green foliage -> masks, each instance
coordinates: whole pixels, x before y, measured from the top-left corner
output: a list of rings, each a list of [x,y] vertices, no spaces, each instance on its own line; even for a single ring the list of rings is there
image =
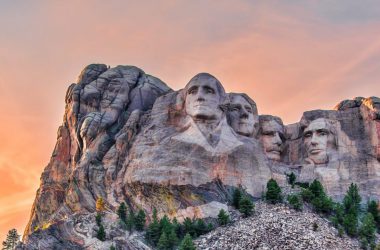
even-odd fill
[[[154,246],[156,246],[158,242],[161,235],[161,230],[160,225],[158,221],[157,214],[157,210],[154,208],[153,210],[152,221],[149,225],[146,232],[145,237],[148,242]]]
[[[224,209],[221,209],[219,212],[218,217],[218,221],[220,225],[226,225],[228,224],[230,219],[229,216]]]
[[[347,215],[346,213],[343,219],[343,226],[347,234],[351,236],[355,236],[357,235],[358,225],[358,220],[356,215],[354,214],[348,213]]]
[[[239,188],[235,188],[233,194],[233,201],[232,205],[237,209],[239,209],[239,203],[242,197],[243,193],[240,187]]]
[[[313,193],[314,197],[320,197],[325,196],[325,193],[322,185],[318,180],[314,180],[310,185],[308,189]]]
[[[301,195],[302,199],[306,202],[311,202],[315,197],[313,193],[308,189],[302,188],[301,191]]]
[[[375,240],[376,226],[374,218],[372,214],[371,213],[367,213],[364,217],[360,228],[359,230],[359,234],[363,247],[367,248],[367,246],[373,245],[375,244]]]
[[[332,212],[333,208],[333,202],[331,198],[325,195],[320,196],[322,197],[315,197],[311,202],[316,212],[320,213],[329,214]]]
[[[288,175],[287,174],[288,179],[288,183],[292,186],[293,189],[295,184],[296,179],[296,175],[292,172]]]
[[[270,179],[267,183],[266,200],[270,203],[274,204],[280,202],[281,202],[282,198],[281,197],[281,189],[277,183],[274,179]]]
[[[302,188],[307,189],[309,188],[309,183],[307,182],[295,182],[295,186],[296,185]]]
[[[141,231],[143,231],[145,226],[146,218],[146,216],[144,210],[140,209],[135,219],[135,226],[136,230]]]
[[[371,200],[373,201],[369,201],[367,205],[367,212],[371,213],[374,218],[374,220],[376,224],[377,229],[380,231],[380,218],[379,205],[377,201]]]
[[[102,219],[102,214],[99,212],[97,212],[95,219],[96,219],[96,223],[99,227],[101,225]]]
[[[250,197],[245,196],[240,200],[239,205],[239,211],[245,216],[243,217],[247,217],[253,214],[254,210],[254,206],[253,202],[248,198]]]
[[[175,231],[173,227],[172,230],[170,232],[168,236],[169,245],[172,249],[173,248],[177,245],[179,240]]]
[[[186,234],[186,235],[182,241],[179,247],[179,250],[196,250],[196,249],[192,240],[192,236],[191,238],[190,234]]]
[[[341,226],[343,223],[343,221],[345,213],[343,205],[341,203],[337,203],[334,205],[335,221],[333,221],[334,225],[337,226],[340,224]]]
[[[106,233],[103,225],[101,223],[97,232],[97,236],[96,236],[99,240],[104,241],[106,240]]]
[[[117,210],[117,213],[121,221],[123,221],[125,224],[127,220],[127,211],[126,204],[123,202],[122,202]]]
[[[110,250],[116,250],[115,246],[113,245],[111,245]]]
[[[296,210],[301,211],[303,206],[301,199],[299,196],[300,195],[293,194],[295,195],[292,194],[288,195],[287,200],[289,202],[290,206],[294,208]]]
[[[195,229],[196,233],[198,236],[201,235],[205,234],[209,231],[208,230],[207,226],[203,219],[200,219],[200,218],[196,220],[194,224]]]
[[[135,225],[135,221],[136,221],[135,215],[133,211],[134,210],[130,210],[130,211],[127,217],[126,224],[125,222],[128,231],[132,232]]]
[[[361,198],[359,194],[357,185],[352,183],[351,184],[343,200],[343,203],[345,210],[346,213],[354,214],[357,217],[359,213],[360,209],[360,206]]]
[[[195,228],[194,221],[187,217],[186,217],[184,221],[183,222],[182,226],[183,230],[183,235],[190,234],[193,238],[197,237],[196,231]]]
[[[164,232],[163,231],[158,242],[157,247],[160,250],[166,250],[170,249],[170,245],[167,234]]]
[[[171,231],[173,227],[170,221],[170,220],[167,215],[164,215],[161,219],[159,223],[160,227],[160,231],[163,232],[165,232],[168,236]]]
[[[2,242],[3,248],[1,249],[6,250],[14,250],[19,242],[20,234],[19,236],[16,229],[12,229],[10,230],[9,230],[5,241]]]
[[[181,236],[182,239],[181,230],[181,224],[179,223],[178,222],[176,218],[175,217],[172,221],[173,228],[176,234],[176,235]]]
[[[214,229],[214,225],[212,223],[208,223],[207,227],[207,231],[209,232],[213,230]]]
[[[333,206],[334,204],[331,198],[327,196],[322,185],[318,180],[314,180],[310,185],[308,189],[302,189],[301,194],[302,199],[307,202],[310,202],[318,213],[330,214],[333,210]]]

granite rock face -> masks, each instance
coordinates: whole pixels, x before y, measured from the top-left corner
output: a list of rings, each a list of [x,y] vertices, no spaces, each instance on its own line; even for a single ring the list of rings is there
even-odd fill
[[[286,174],[294,172],[300,181],[319,179],[334,198],[341,199],[350,183],[357,182],[364,198],[380,198],[380,99],[373,97],[342,101],[334,110],[317,110],[305,112],[297,124],[284,125],[280,118],[268,115],[259,115],[255,102],[245,94],[226,93],[221,83],[213,76],[203,72],[194,76],[182,90],[174,91],[160,80],[133,66],[119,66],[110,68],[102,64],[94,64],[86,67],[81,73],[77,82],[68,87],[63,125],[58,129],[57,142],[50,161],[44,171],[24,236],[25,249],[38,248],[38,243],[45,248],[64,243],[56,242],[60,235],[67,245],[61,246],[72,249],[109,247],[90,241],[88,234],[78,233],[78,223],[84,223],[86,228],[92,227],[90,215],[94,213],[96,200],[101,197],[105,200],[107,210],[110,214],[109,221],[121,202],[125,202],[131,210],[144,209],[148,215],[156,208],[160,216],[166,214],[181,220],[187,217],[215,217],[221,208],[226,209],[234,187],[242,186],[253,198],[260,198],[269,179],[274,177],[281,185],[286,185]],[[134,247],[133,239],[119,235],[116,231],[112,240],[121,240],[133,250],[143,246]],[[52,232],[47,234],[46,228],[51,228]]]

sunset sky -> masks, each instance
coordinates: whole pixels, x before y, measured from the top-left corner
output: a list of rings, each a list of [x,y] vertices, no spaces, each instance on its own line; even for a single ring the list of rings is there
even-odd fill
[[[358,0],[261,1],[247,0],[205,0],[129,1],[123,0],[63,1],[53,0],[39,1],[1,0],[0,5],[0,177],[0,241],[4,239],[8,230],[15,227],[21,234],[26,225],[41,173],[48,162],[56,141],[56,131],[62,120],[64,109],[64,98],[67,87],[75,81],[82,68],[91,63],[104,63],[111,66],[122,65],[134,65],[159,78],[176,90],[184,86],[192,76],[199,72],[208,72],[216,76],[223,84],[227,92],[245,92],[257,102],[260,114],[272,114],[282,117],[285,123],[299,122],[303,111],[315,109],[331,109],[341,100],[361,96],[380,96],[380,1]]]

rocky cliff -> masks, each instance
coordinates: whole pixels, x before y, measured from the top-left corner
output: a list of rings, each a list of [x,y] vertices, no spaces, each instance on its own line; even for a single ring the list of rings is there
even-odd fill
[[[214,217],[221,208],[228,209],[226,205],[231,197],[231,188],[242,185],[252,197],[260,198],[269,179],[274,178],[284,186],[286,182],[286,174],[293,172],[300,181],[308,182],[316,178],[320,180],[327,189],[328,194],[340,200],[351,182],[357,183],[364,198],[380,199],[380,99],[375,97],[346,100],[338,104],[334,110],[317,110],[305,112],[297,124],[284,125],[280,118],[268,115],[259,115],[255,102],[245,94],[226,93],[222,85],[215,77],[203,72],[192,78],[182,90],[174,91],[158,78],[151,76],[135,66],[119,66],[111,68],[101,64],[94,64],[86,67],[81,73],[77,82],[69,86],[66,96],[66,106],[62,126],[58,129],[56,145],[51,158],[41,177],[41,181],[24,236],[25,243],[36,248],[43,234],[40,229],[53,228],[56,235],[49,234],[51,244],[59,244],[59,239],[73,245],[64,247],[80,249],[89,244],[80,229],[84,221],[75,219],[94,212],[96,200],[101,197],[105,200],[108,211],[115,211],[121,202],[126,202],[131,210],[142,208],[149,214],[156,207],[159,213],[179,218],[192,217]]]

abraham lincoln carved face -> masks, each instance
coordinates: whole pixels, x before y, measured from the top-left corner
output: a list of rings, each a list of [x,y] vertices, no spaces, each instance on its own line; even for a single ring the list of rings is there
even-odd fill
[[[303,143],[307,154],[307,158],[316,164],[326,164],[329,160],[329,154],[335,145],[335,136],[331,125],[328,119],[320,118],[313,121],[304,129],[303,136]]]

